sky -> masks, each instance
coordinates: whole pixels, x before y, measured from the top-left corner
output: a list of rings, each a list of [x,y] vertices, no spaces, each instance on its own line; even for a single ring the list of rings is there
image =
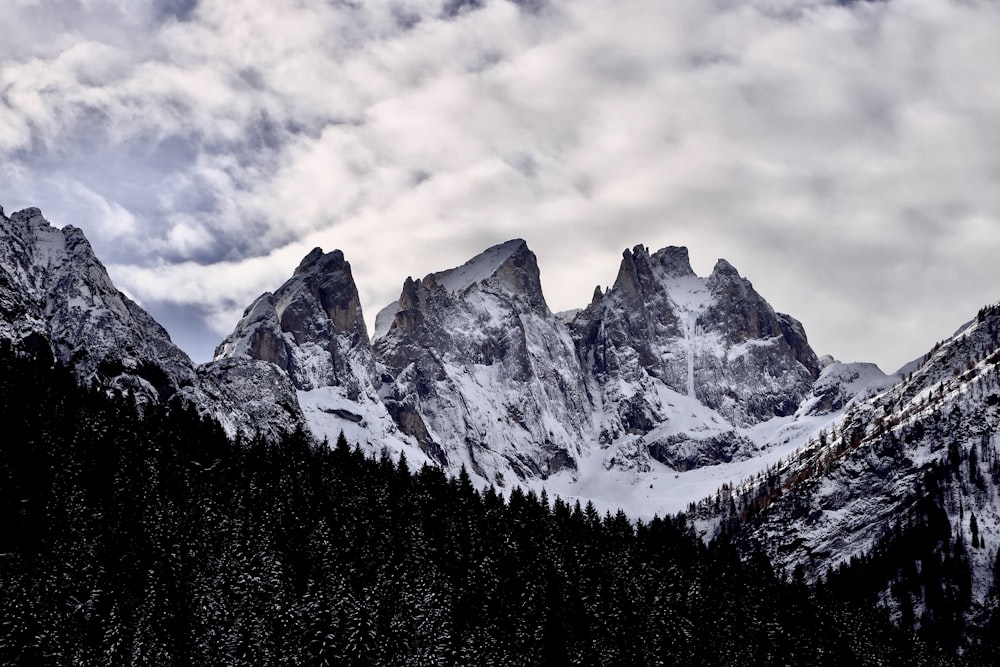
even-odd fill
[[[989,0],[888,0],[881,2],[826,2],[815,0],[175,0],[5,0],[0,22],[0,202],[7,212],[37,205],[52,224],[82,227],[118,287],[150,311],[196,361],[206,361],[255,296],[278,287],[312,248],[342,249],[351,263],[370,328],[378,309],[397,298],[404,279],[459,265],[490,245],[520,236],[537,255],[547,302],[553,311],[585,306],[597,286],[613,283],[624,248],[687,245],[695,272],[706,276],[720,256],[731,262],[772,305],[802,321],[815,350],[845,361],[873,361],[889,372],[923,353],[1000,295],[1000,3]]]

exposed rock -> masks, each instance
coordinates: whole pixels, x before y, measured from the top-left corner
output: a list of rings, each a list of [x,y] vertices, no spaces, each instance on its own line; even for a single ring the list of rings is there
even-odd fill
[[[53,228],[34,207],[3,218],[0,233],[0,335],[22,346],[48,345],[56,359],[72,368],[82,381],[133,395],[142,402],[161,402],[177,397],[192,403],[201,413],[219,420],[232,435],[239,431],[273,437],[305,423],[289,381],[276,367],[248,360],[196,367],[185,353],[172,343],[167,332],[136,304],[117,290],[81,231],[75,227]]]
[[[78,228],[68,226],[62,229],[52,227],[37,208],[29,208],[3,218],[0,236],[0,335],[16,342],[35,334],[49,341],[55,358],[73,368],[82,380],[130,392],[144,400],[157,401],[167,399],[183,387],[192,385],[196,380],[194,365],[187,356],[171,342],[168,333],[143,310],[115,288],[103,265],[97,260],[89,243]]]
[[[602,428],[602,441],[609,442],[625,434],[645,434],[677,416],[661,398],[665,391],[691,398],[715,412],[730,424],[710,438],[693,438],[676,433],[655,443],[654,458],[674,466],[701,465],[754,454],[747,438],[735,435],[734,427],[749,427],[776,416],[792,416],[818,374],[818,362],[798,321],[777,313],[729,263],[720,259],[711,276],[704,280],[693,273],[686,248],[668,247],[650,255],[643,245],[625,251],[615,284],[605,295],[597,291],[590,305],[571,324],[579,358],[594,375],[607,420]],[[700,443],[701,450],[686,445]]]
[[[711,303],[697,321],[696,326],[702,330],[716,333],[726,352],[724,357],[703,356],[699,365],[703,372],[694,380],[699,397],[707,405],[718,410],[736,423],[750,425],[777,416],[793,415],[819,375],[819,360],[808,343],[802,325],[790,316],[777,313],[728,262],[720,259],[706,284],[712,296]]]
[[[375,371],[359,298],[350,267],[339,249],[326,254],[317,247],[303,259],[291,278],[273,293],[265,293],[248,308],[234,330],[216,350],[215,359],[229,358],[241,355],[273,363],[286,372],[298,390],[307,390],[332,386],[343,388],[347,396],[353,400],[366,392],[370,393]]]
[[[199,383],[182,391],[181,396],[197,406],[200,412],[219,421],[231,437],[241,433],[249,436],[258,435],[271,440],[308,426],[299,405],[295,389],[287,375],[272,363],[244,358],[227,358],[203,364],[198,367]]]
[[[574,469],[580,445],[587,441],[591,408],[585,392],[586,381],[563,323],[549,311],[543,296],[536,259],[523,240],[514,240],[488,249],[459,268],[405,280],[390,327],[374,343],[375,357],[391,379],[379,390],[402,431],[416,439],[427,454],[456,471],[462,464],[497,483],[547,475],[557,470]]]
[[[651,457],[679,471],[684,471],[725,462],[731,462],[738,456],[754,449],[753,443],[747,438],[733,431],[698,439],[687,435],[672,435],[648,443],[647,447]]]

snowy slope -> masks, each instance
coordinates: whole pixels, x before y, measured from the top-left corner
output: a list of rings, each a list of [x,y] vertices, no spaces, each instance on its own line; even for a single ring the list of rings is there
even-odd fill
[[[593,448],[583,451],[577,475],[560,474],[545,480],[531,480],[528,485],[532,488],[583,502],[593,501],[600,510],[614,512],[620,507],[633,517],[646,519],[689,510],[690,505],[715,495],[725,485],[736,487],[792,457],[821,433],[835,427],[853,403],[893,385],[899,378],[885,375],[873,364],[842,364],[838,363],[826,369],[795,415],[771,418],[752,427],[734,430],[753,447],[754,455],[683,470],[675,469],[651,457],[643,444],[648,440],[654,441],[667,432],[702,435],[730,428],[718,414],[685,396],[674,393],[670,406],[673,411],[662,427],[643,437],[633,436],[621,439],[609,448]],[[833,387],[844,403],[827,411],[820,406]],[[714,530],[715,523],[708,521],[706,531]]]
[[[934,348],[918,362],[903,367],[904,375],[895,384],[866,375],[864,367],[834,371],[838,375],[857,376],[853,386],[868,385],[853,399],[847,402],[845,415],[761,478],[749,480],[733,492],[734,506],[751,534],[762,541],[782,567],[802,563],[814,577],[829,567],[866,553],[896,525],[920,518],[911,515],[927,497],[944,509],[950,522],[952,550],[957,539],[965,543],[972,569],[973,607],[984,602],[993,580],[994,557],[1000,547],[1000,466],[1000,307],[984,308],[980,317]],[[710,509],[717,504],[713,496],[699,506],[701,514],[726,521],[725,498],[721,516]],[[971,545],[973,514],[976,518],[981,545]],[[813,399],[829,396],[827,389],[819,386]],[[804,403],[802,412],[808,414],[812,406]]]

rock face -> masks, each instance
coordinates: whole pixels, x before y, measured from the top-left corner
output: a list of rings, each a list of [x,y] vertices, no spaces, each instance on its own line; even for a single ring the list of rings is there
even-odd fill
[[[59,229],[50,225],[35,207],[0,217],[0,335],[18,345],[47,345],[58,360],[71,367],[82,381],[129,393],[141,401],[163,401],[176,397],[192,402],[200,412],[219,419],[234,434],[237,430],[272,437],[304,423],[288,379],[273,365],[244,362],[223,367],[197,367],[170,339],[166,331],[135,303],[117,290],[80,229],[69,226]]]
[[[253,361],[280,369],[292,395],[290,403],[304,414],[309,427],[317,438],[335,440],[342,431],[352,442],[364,445],[370,451],[377,451],[384,447],[394,451],[404,451],[417,464],[422,458],[414,443],[401,436],[386,405],[381,402],[375,384],[378,378],[357,290],[349,264],[340,250],[325,253],[317,247],[305,257],[289,279],[275,291],[263,294],[248,308],[234,330],[216,350],[215,361],[208,365],[214,376],[214,368]],[[232,383],[233,372],[228,370],[221,374]],[[404,423],[407,416],[399,414],[399,422]]]
[[[534,255],[520,239],[492,247],[458,268],[430,274],[419,280],[407,279],[386,332],[374,342],[375,358],[384,370],[380,396],[404,433],[415,439],[428,456],[454,469],[463,464],[483,478],[500,483],[528,478],[544,478],[564,468],[575,468],[581,446],[588,441],[591,407],[585,391],[586,382],[565,325],[547,308]]]
[[[731,508],[741,508],[735,522],[770,551],[777,565],[790,569],[801,564],[810,577],[822,576],[827,568],[869,552],[876,543],[904,527],[925,522],[930,511],[948,519],[950,536],[938,545],[939,552],[959,550],[971,571],[969,615],[986,600],[994,580],[995,555],[1000,545],[1000,506],[996,501],[1000,470],[997,466],[1000,445],[1000,304],[984,309],[979,317],[915,362],[906,366],[895,382],[865,364],[833,364],[826,368],[803,412],[847,402],[846,413],[768,475],[767,483],[747,483],[734,494]],[[919,595],[911,600],[905,585],[885,592],[885,604],[913,608],[918,619],[924,604]],[[968,545],[978,530],[979,544]]]
[[[296,389],[309,390],[331,386],[342,387],[349,398],[355,401],[371,384],[375,370],[359,298],[349,264],[339,249],[327,254],[317,247],[303,259],[291,278],[273,293],[265,293],[249,307],[235,329],[216,350],[215,359],[233,358],[241,355],[275,364],[289,376]]]
[[[793,415],[819,374],[819,364],[799,322],[775,311],[729,263],[721,259],[708,279],[697,277],[691,268],[686,248],[668,247],[650,255],[643,245],[625,251],[614,286],[605,293],[597,291],[591,304],[573,319],[571,326],[580,359],[594,377],[599,395],[594,402],[604,406],[600,440],[607,444],[628,435],[643,436],[651,456],[680,470],[749,455],[755,445],[738,431],[769,419]],[[704,415],[688,428],[678,422],[678,395],[697,405]]]
[[[81,231],[71,226],[60,229],[51,227],[37,208],[29,208],[0,219],[0,330],[4,337],[19,342],[34,335],[49,342],[56,358],[73,367],[84,381],[96,381],[134,394],[146,400],[164,400],[197,381],[194,365],[184,353],[172,344],[166,331],[138,306],[116,289]]]
[[[235,358],[210,362],[196,366],[198,382],[181,390],[180,396],[197,407],[202,414],[218,420],[229,435],[240,433],[250,436],[258,435],[272,441],[300,427],[307,428],[307,423],[297,397],[295,389],[287,375],[271,363],[243,358]]]

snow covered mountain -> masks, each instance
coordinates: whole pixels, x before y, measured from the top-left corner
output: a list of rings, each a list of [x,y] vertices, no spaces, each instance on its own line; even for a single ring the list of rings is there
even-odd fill
[[[214,363],[235,363],[240,359],[266,362],[279,368],[294,386],[294,397],[315,437],[334,442],[342,431],[351,442],[363,445],[369,452],[378,452],[384,448],[394,452],[404,451],[416,463],[427,460],[414,440],[401,434],[377,391],[378,375],[357,290],[349,264],[340,250],[325,253],[317,247],[304,258],[290,279],[273,292],[264,293],[248,307],[234,330],[217,348]]]
[[[197,367],[186,354],[172,343],[167,332],[133,301],[117,290],[80,229],[70,226],[59,229],[50,225],[36,207],[5,216],[0,208],[0,336],[20,346],[48,346],[57,360],[72,367],[82,381],[129,393],[141,401],[163,401],[176,397],[192,402],[202,412],[220,420],[233,434],[238,430],[271,435],[288,430],[303,421],[288,379],[270,365],[254,362],[237,365]]]
[[[663,475],[756,458],[774,444],[806,437],[827,412],[796,413],[819,374],[819,363],[797,321],[774,311],[730,265],[721,259],[712,275],[702,279],[692,272],[685,248],[667,248],[651,255],[641,246],[625,252],[617,283],[569,321],[551,312],[545,302],[537,260],[524,241],[517,239],[487,249],[461,266],[405,280],[399,298],[377,314],[374,340],[369,344],[350,266],[340,251],[312,250],[284,285],[258,298],[217,351],[216,360],[250,358],[274,363],[290,376],[314,435],[333,439],[341,432],[370,451],[404,451],[414,462],[431,461],[455,473],[465,466],[477,480],[501,485],[545,483],[573,496],[595,478],[617,477],[612,486],[649,486]]]
[[[709,278],[698,278],[691,269],[686,248],[667,247],[651,255],[642,245],[625,251],[615,284],[605,294],[597,291],[590,306],[575,317],[571,325],[581,359],[587,365],[596,384],[595,402],[602,407],[599,440],[609,444],[638,436],[654,459],[680,470],[753,456],[759,446],[744,430],[771,419],[792,416],[819,374],[818,361],[799,322],[775,311],[729,263],[720,259]]]
[[[591,405],[587,395],[585,377],[576,357],[574,345],[564,324],[546,307],[536,259],[523,240],[518,239],[490,248],[460,267],[406,280],[390,323],[374,344],[375,355],[385,372],[380,394],[405,433],[417,440],[425,451],[440,463],[454,470],[463,465],[483,479],[504,485],[530,479],[544,479],[563,469],[575,470],[581,449],[591,438]]]
[[[143,309],[116,289],[79,228],[54,228],[32,207],[8,216],[0,208],[0,337],[24,349],[47,348],[82,380],[143,402],[182,400],[220,422],[232,436],[239,432],[271,438],[303,426],[331,441],[341,433],[371,453],[404,453],[413,464],[428,462],[454,473],[465,467],[476,482],[541,490],[644,518],[691,508],[704,534],[724,530],[761,543],[781,568],[800,566],[813,579],[840,563],[885,552],[914,532],[923,536],[926,549],[918,555],[893,555],[883,599],[902,616],[922,612],[931,622],[942,606],[931,603],[934,568],[957,563],[945,593],[968,622],[991,603],[1000,535],[1000,303],[986,308],[949,338],[891,376],[867,363],[842,363],[813,353],[800,322],[773,309],[729,263],[721,259],[707,278],[694,274],[684,247],[626,249],[614,284],[573,315],[554,315],[546,305],[536,256],[520,238],[487,249],[461,266],[405,280],[398,300],[379,311],[370,341],[351,268],[341,251],[312,250],[283,285],[253,301],[209,364],[195,365]]]
[[[404,452],[413,463],[431,462],[455,473],[465,466],[478,482],[527,486],[596,502],[603,509],[624,508],[637,517],[676,511],[719,486],[754,474],[786,456],[838,416],[868,387],[893,383],[874,367],[828,363],[823,370],[798,321],[775,310],[723,259],[708,278],[694,275],[684,248],[666,248],[651,254],[642,245],[625,251],[616,282],[571,318],[553,314],[546,305],[536,258],[522,239],[491,247],[461,266],[405,280],[399,299],[377,315],[375,340],[369,340],[350,265],[340,251],[308,253],[285,284],[255,300],[209,364],[195,366],[144,311],[115,289],[79,229],[53,229],[34,208],[3,219],[0,265],[0,335],[19,342],[44,341],[82,377],[155,401],[177,396],[221,421],[228,430],[273,436],[306,424],[318,439],[335,439],[341,432],[371,452]]]
[[[971,321],[920,359],[901,369],[899,381],[879,387],[879,381],[849,402],[846,412],[798,451],[763,474],[705,500],[698,511],[732,527],[737,526],[764,544],[780,567],[803,565],[808,576],[820,576],[829,568],[874,551],[909,531],[938,530],[932,540],[933,554],[909,556],[920,562],[895,564],[899,577],[886,583],[886,602],[910,614],[925,608],[933,581],[916,585],[921,570],[939,566],[941,561],[960,563],[967,571],[968,598],[964,607],[967,620],[980,611],[994,583],[994,571],[1000,540],[1000,359],[1000,304],[985,308]],[[817,386],[811,408],[843,400],[836,390]],[[837,373],[849,381],[855,371],[861,380],[868,371],[860,366],[844,377],[845,368]]]

